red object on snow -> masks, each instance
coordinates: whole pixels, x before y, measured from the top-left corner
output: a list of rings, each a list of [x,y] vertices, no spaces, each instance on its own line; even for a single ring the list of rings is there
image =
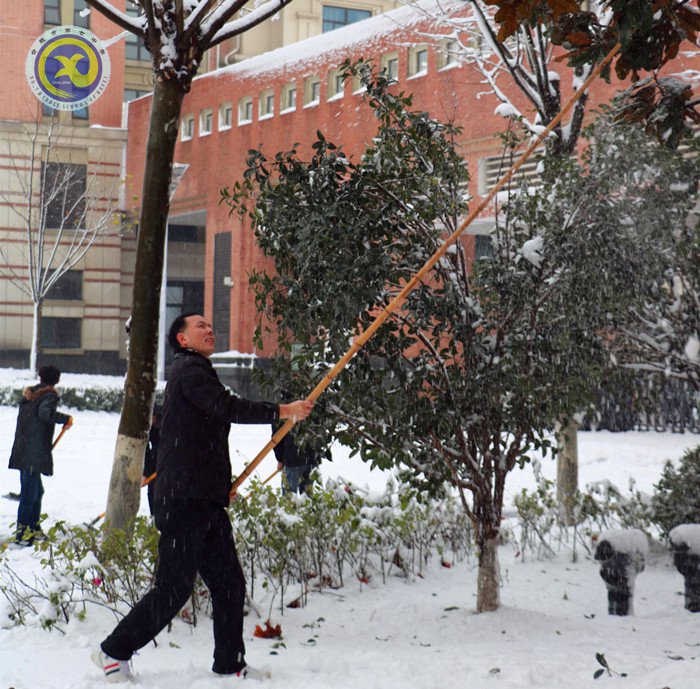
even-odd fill
[[[259,638],[278,639],[282,637],[281,625],[270,625],[270,621],[266,619],[264,628],[257,624],[254,631],[254,636]]]

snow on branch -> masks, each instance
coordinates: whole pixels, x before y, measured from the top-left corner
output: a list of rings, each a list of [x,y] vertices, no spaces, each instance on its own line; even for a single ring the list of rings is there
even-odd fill
[[[278,12],[292,1],[290,0],[269,0],[261,4],[252,11],[237,19],[225,24],[219,29],[217,25],[220,21],[222,15],[230,16],[234,10],[232,9],[237,0],[226,0],[217,9],[202,25],[202,35],[207,47],[212,47],[227,39],[245,32]]]
[[[114,7],[111,3],[106,0],[86,0],[86,3],[118,26],[140,37],[144,37],[145,33],[143,27],[141,18],[130,16]]]

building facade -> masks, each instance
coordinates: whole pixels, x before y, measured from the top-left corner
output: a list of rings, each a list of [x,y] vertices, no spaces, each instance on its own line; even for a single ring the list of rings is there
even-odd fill
[[[502,150],[500,135],[507,123],[495,110],[499,102],[486,86],[475,64],[456,62],[449,48],[450,37],[425,39],[436,29],[423,15],[406,7],[341,28],[197,77],[184,102],[176,161],[190,166],[173,199],[170,217],[196,217],[198,225],[206,227],[204,309],[215,325],[218,352],[228,352],[231,358],[254,355],[262,359],[274,355],[274,342],[267,341],[259,351],[253,345],[257,309],[247,279],[251,270],[265,268],[265,261],[255,243],[253,233],[238,217],[229,217],[226,206],[220,204],[220,190],[242,178],[247,150],[261,147],[269,154],[289,149],[295,143],[308,152],[319,128],[328,140],[341,144],[347,156],[359,156],[376,130],[376,123],[356,84],[343,84],[338,69],[343,60],[371,59],[397,79],[396,89],[414,94],[414,105],[441,120],[452,120],[463,129],[458,143],[471,171],[470,194],[476,198],[490,190],[498,179]],[[150,98],[130,103],[127,163],[130,196],[138,206]],[[486,215],[473,224],[464,240],[470,255],[487,249],[493,220]],[[618,86],[597,81],[589,93],[590,106],[607,101]],[[528,106],[520,93],[513,93],[513,100],[524,112]],[[535,161],[520,173],[536,176]]]
[[[43,206],[49,210],[46,245],[50,246],[61,230],[49,221],[60,216],[62,210],[41,197],[42,186],[51,172],[71,170],[89,208],[82,223],[88,227],[106,212],[115,211],[114,225],[95,241],[78,263],[56,283],[42,302],[41,361],[50,359],[64,370],[111,374],[124,372],[126,364],[125,324],[129,317],[134,270],[137,226],[122,211],[133,207],[128,195],[141,187],[125,169],[125,148],[129,124],[123,103],[148,94],[152,88],[151,61],[142,41],[132,36],[109,42],[122,32],[83,0],[31,0],[0,3],[0,52],[7,66],[0,108],[0,246],[3,250],[0,268],[0,366],[27,367],[33,332],[34,305],[26,290],[30,276],[26,215]],[[91,107],[72,112],[47,110],[30,92],[24,73],[24,59],[34,40],[49,28],[68,24],[88,28],[109,44],[112,77],[105,93]],[[394,0],[338,2],[326,5],[307,0],[298,0],[283,11],[278,19],[217,47],[205,57],[202,72],[237,63],[248,57],[376,15],[397,5]],[[204,310],[206,210],[203,204],[193,203],[191,211],[180,207],[171,220],[168,237],[166,278],[162,308],[165,322],[182,310]],[[67,249],[84,227],[64,227],[59,242],[59,252]],[[139,8],[128,0],[110,0],[113,6],[136,16]],[[54,269],[58,261],[47,266],[48,250],[42,268]],[[188,177],[187,164],[180,171]]]

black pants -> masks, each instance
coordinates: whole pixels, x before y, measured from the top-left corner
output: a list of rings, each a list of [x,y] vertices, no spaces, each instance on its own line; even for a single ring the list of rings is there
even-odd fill
[[[117,660],[128,660],[134,652],[149,643],[173,618],[186,602],[191,592],[198,571],[211,594],[215,643],[213,671],[222,674],[232,674],[245,667],[243,634],[243,608],[245,596],[245,580],[236,552],[230,521],[224,508],[218,504],[197,500],[187,500],[162,502],[158,500],[155,507],[155,522],[160,532],[159,557],[154,586],[137,604],[101,645],[103,652]]]

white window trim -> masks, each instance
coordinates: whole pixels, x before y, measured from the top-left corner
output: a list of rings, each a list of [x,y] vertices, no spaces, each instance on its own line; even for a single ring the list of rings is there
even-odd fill
[[[320,98],[318,98],[318,99],[307,102],[309,103],[304,104],[303,108],[309,108],[318,106],[320,103]]]
[[[437,71],[441,71],[440,72],[458,68],[462,66],[462,62],[458,60],[455,60],[457,61],[445,65],[437,70]]]
[[[291,113],[296,112],[297,109],[296,106],[294,107],[290,107],[280,111],[280,115],[283,115]]]
[[[233,116],[233,103],[225,103],[220,106],[219,110],[218,129],[220,131],[224,131],[228,130],[232,128]],[[225,124],[223,116],[226,108],[230,108],[231,116],[231,124]]]
[[[258,119],[259,121],[267,119],[274,117],[275,111],[275,97],[274,90],[270,89],[267,89],[261,93],[258,98]],[[272,109],[269,111],[263,112],[263,101],[267,101],[271,95],[272,97]]]
[[[207,109],[200,112],[198,133],[200,138],[211,135],[213,130],[214,121],[212,109]],[[211,115],[211,121],[210,128],[207,130],[203,129],[203,123],[206,115]]]
[[[331,96],[327,99],[327,102],[331,102],[343,99],[344,95],[344,90],[343,90]]]
[[[242,114],[242,110],[241,106],[243,102],[249,103],[253,106],[253,102],[252,97],[246,97],[248,98],[239,99],[237,110],[237,122],[238,126],[246,125],[253,122],[253,117],[246,119],[241,119]],[[254,107],[251,108],[251,116],[254,110]]]
[[[188,141],[193,139],[194,131],[194,114],[188,114],[183,117],[181,121],[181,128],[180,137],[181,141]],[[192,134],[186,134],[186,125],[187,121],[192,123]]]
[[[411,76],[407,77],[407,81],[414,79],[423,77],[427,75],[428,74],[428,70],[426,69],[411,75]]]

